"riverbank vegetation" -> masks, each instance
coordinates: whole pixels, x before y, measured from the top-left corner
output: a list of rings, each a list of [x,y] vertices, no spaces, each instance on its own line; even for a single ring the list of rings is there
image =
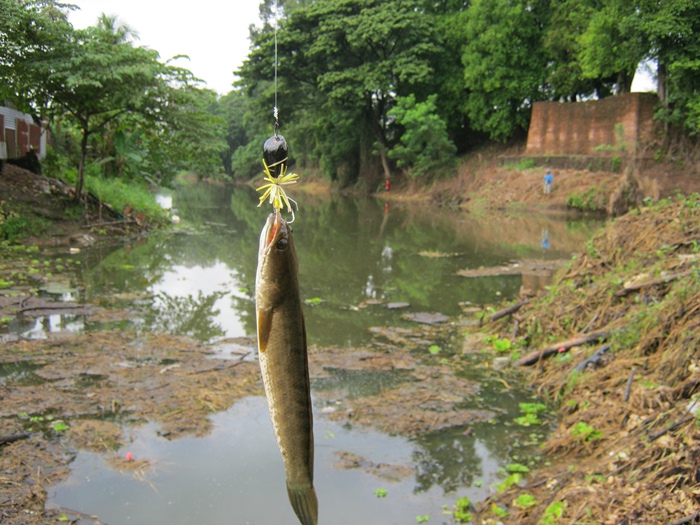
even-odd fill
[[[507,350],[516,365],[529,366],[528,375],[557,417],[557,428],[542,447],[549,464],[531,475],[524,475],[479,506],[476,523],[687,523],[696,522],[700,484],[698,476],[698,368],[700,293],[700,275],[697,262],[700,258],[700,201],[696,195],[662,200],[621,217],[594,236],[568,267],[560,271],[548,291],[520,305],[519,309],[487,327],[485,337],[508,341]],[[571,344],[574,339],[592,339],[588,344]],[[526,506],[517,504],[525,499],[531,503]]]

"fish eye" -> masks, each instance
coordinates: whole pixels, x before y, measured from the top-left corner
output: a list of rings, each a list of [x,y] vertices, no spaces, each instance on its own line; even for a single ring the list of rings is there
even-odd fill
[[[282,238],[277,241],[276,246],[277,250],[283,251],[287,249],[288,245],[288,243],[287,239],[283,238]]]

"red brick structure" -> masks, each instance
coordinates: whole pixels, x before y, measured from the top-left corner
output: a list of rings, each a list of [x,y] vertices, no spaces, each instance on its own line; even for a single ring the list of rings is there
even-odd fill
[[[525,156],[532,157],[580,155],[593,156],[618,156],[633,155],[640,144],[649,140],[652,134],[654,107],[658,100],[656,94],[640,93],[629,93],[623,95],[597,100],[573,103],[545,102],[535,102],[533,106]]]

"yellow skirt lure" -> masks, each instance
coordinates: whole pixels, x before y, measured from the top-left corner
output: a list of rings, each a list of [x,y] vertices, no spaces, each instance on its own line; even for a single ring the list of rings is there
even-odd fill
[[[299,179],[299,175],[292,173],[287,174],[288,148],[287,143],[282,135],[276,134],[265,141],[263,148],[264,182],[268,182],[256,190],[264,192],[259,200],[258,208],[268,199],[275,210],[280,210],[286,206],[287,210],[294,216],[293,210],[290,201],[296,205],[296,202],[287,195],[283,187],[297,183]]]

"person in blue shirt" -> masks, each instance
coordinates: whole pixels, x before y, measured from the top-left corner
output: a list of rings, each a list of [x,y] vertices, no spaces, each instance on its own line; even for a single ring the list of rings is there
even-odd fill
[[[548,194],[552,192],[553,177],[552,173],[548,170],[545,175],[543,179],[544,181],[544,194]]]

